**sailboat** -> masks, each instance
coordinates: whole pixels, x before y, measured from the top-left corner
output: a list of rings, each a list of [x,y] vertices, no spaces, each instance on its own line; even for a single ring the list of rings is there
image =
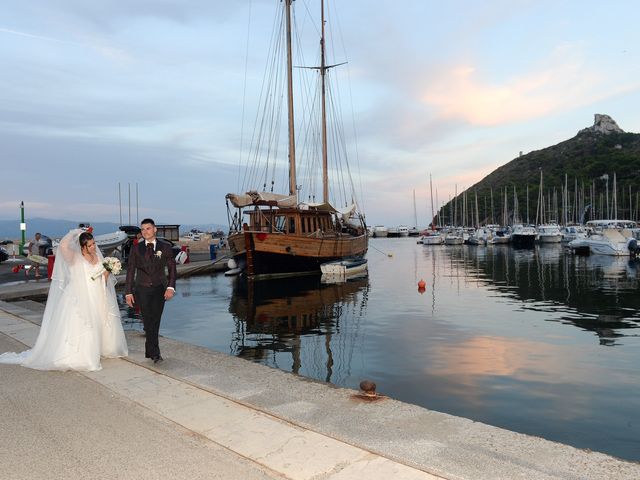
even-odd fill
[[[409,227],[408,234],[410,236],[417,236],[420,234],[420,230],[417,226],[417,214],[415,196],[415,188],[413,191],[413,199],[414,221],[414,226],[410,228]]]
[[[318,29],[320,33],[320,66],[296,68],[299,70],[315,70],[319,75],[318,94],[319,104],[317,110],[320,121],[308,120],[301,126],[300,131],[312,131],[317,124],[319,132],[312,133],[310,137],[322,139],[318,151],[310,153],[309,171],[316,165],[321,165],[321,181],[308,180],[308,184],[299,185],[296,175],[297,165],[297,144],[307,145],[311,142],[299,142],[294,127],[293,52],[292,35],[295,31],[292,0],[280,2],[279,34],[274,36],[274,61],[268,65],[277,65],[276,59],[286,60],[283,68],[286,72],[286,92],[264,95],[265,107],[280,97],[286,97],[287,126],[288,192],[274,194],[278,149],[274,145],[277,134],[263,132],[263,125],[278,114],[265,111],[257,136],[264,141],[255,148],[255,156],[266,155],[264,170],[246,185],[249,189],[243,194],[228,193],[226,197],[230,221],[228,243],[236,265],[248,276],[256,279],[314,273],[320,273],[321,264],[332,261],[364,257],[368,247],[368,233],[364,216],[358,207],[350,174],[341,170],[348,166],[343,152],[334,153],[335,168],[331,171],[329,167],[328,138],[345,138],[336,134],[328,136],[327,90],[329,70],[342,64],[327,65],[325,57],[325,25],[324,0],[320,3],[321,19]],[[351,185],[330,190],[329,179],[330,172],[336,178],[347,179]],[[315,187],[322,183],[322,201],[315,202]],[[276,74],[266,83],[284,87],[284,82],[278,83]],[[303,102],[306,111],[313,113],[314,108]],[[340,193],[343,197],[339,207],[334,206]],[[282,106],[270,105],[274,111],[283,110]],[[260,167],[252,165],[247,168],[256,172]],[[281,54],[278,46],[284,46],[285,54]],[[271,177],[270,188],[267,192],[269,173]],[[336,99],[331,97],[331,107]],[[300,201],[307,194],[307,201]],[[343,194],[349,188],[350,194]],[[237,209],[232,215],[232,207]]]
[[[432,185],[432,178],[430,173],[430,186],[431,208],[431,215],[430,230],[425,230],[422,237],[420,241],[424,245],[439,245],[443,243],[443,239],[441,235],[436,230],[436,216],[434,213],[433,192]]]

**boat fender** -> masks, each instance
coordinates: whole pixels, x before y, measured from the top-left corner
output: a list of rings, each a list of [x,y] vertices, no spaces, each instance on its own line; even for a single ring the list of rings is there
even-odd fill
[[[188,257],[187,253],[185,251],[181,251],[176,255],[175,259],[176,263],[181,265],[185,263]]]
[[[638,253],[639,247],[638,249],[638,244],[637,240],[632,238],[628,242],[628,249],[631,253],[635,254]]]

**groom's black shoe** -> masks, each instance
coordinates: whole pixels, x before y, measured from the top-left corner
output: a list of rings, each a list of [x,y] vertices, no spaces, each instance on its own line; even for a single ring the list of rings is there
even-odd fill
[[[163,361],[163,357],[160,355],[159,355],[152,358],[154,364],[158,364],[156,363]]]

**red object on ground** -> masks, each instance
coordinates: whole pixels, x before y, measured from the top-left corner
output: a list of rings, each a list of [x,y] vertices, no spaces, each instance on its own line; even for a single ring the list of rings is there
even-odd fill
[[[47,257],[48,261],[47,266],[47,276],[48,280],[51,280],[55,261],[55,256],[53,255],[48,255]]]
[[[187,257],[184,263],[190,263],[189,251],[189,247],[186,245],[182,245],[181,247],[181,251],[185,252],[187,255]]]

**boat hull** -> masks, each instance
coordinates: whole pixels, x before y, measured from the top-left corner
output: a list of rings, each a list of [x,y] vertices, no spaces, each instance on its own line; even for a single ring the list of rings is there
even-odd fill
[[[367,260],[363,258],[357,258],[359,259],[347,260],[338,260],[321,264],[321,271],[323,274],[334,275],[348,275],[361,273],[367,270]]]
[[[441,245],[443,242],[443,238],[439,235],[426,235],[421,238],[421,243],[424,245]]]
[[[464,241],[463,237],[459,236],[449,236],[445,237],[444,242],[447,245],[461,245],[465,242]]]
[[[535,247],[535,235],[529,235],[511,234],[511,241],[512,245],[516,248],[527,248],[531,249]]]
[[[228,237],[228,242],[235,259],[248,276],[260,278],[290,276],[294,275],[320,273],[321,264],[350,257],[363,256],[367,251],[367,236],[338,236],[317,238],[266,232],[244,231],[246,232],[232,234]]]
[[[539,235],[539,242],[542,243],[561,243],[562,238],[562,234],[553,234],[551,235]]]

